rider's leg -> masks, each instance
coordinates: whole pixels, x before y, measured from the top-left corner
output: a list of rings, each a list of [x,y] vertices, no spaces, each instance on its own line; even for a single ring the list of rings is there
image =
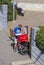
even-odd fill
[[[14,49],[17,49],[17,38],[15,36],[15,40]]]

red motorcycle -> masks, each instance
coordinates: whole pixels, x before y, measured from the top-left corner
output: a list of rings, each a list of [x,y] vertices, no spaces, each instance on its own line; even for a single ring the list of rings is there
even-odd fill
[[[18,49],[21,54],[27,54],[28,52],[28,34],[21,34],[23,35],[19,35],[18,38]]]

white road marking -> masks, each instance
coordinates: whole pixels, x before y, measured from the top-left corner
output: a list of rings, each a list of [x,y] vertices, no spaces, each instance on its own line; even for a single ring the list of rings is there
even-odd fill
[[[20,7],[24,10],[30,10],[37,11],[44,12],[44,4],[36,3],[23,3],[19,2],[17,5],[19,6],[17,7]]]

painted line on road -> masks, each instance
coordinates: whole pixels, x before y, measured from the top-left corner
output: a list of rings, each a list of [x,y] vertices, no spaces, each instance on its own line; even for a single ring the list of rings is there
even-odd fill
[[[44,12],[44,4],[36,3],[23,3],[19,2],[17,5],[19,6],[17,7],[20,7],[24,10],[28,10],[39,11]]]

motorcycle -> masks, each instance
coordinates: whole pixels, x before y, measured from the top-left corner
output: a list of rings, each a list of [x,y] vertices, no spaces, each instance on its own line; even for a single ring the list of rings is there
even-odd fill
[[[18,47],[19,53],[21,53],[23,55],[28,53],[28,34],[21,34],[23,35],[19,35],[18,38]]]

